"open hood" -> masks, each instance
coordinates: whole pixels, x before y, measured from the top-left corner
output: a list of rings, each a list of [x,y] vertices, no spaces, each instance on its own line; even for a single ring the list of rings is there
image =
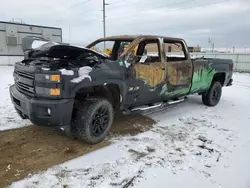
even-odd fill
[[[57,42],[50,41],[41,37],[31,36],[27,36],[22,39],[22,46],[23,52],[27,51],[28,50],[35,50],[33,49],[41,50],[52,47],[52,46],[60,44],[61,43],[55,43]]]
[[[40,58],[48,60],[55,60],[61,63],[66,61],[68,63],[74,61],[75,64],[83,65],[88,64],[88,66],[91,66],[98,62],[105,60],[103,59],[108,59],[109,57],[88,48],[78,46],[55,42],[47,40],[41,37],[25,37],[22,41],[22,46],[24,53],[24,59],[27,61],[37,58]]]
[[[31,36],[27,36],[22,39],[22,48],[24,53],[28,53],[32,50],[34,57],[39,56],[47,55],[53,57],[58,58],[70,56],[73,58],[73,56],[78,56],[82,54],[83,53],[90,52],[99,56],[100,57],[107,58],[109,57],[105,54],[98,52],[95,51],[91,49],[75,45],[60,43],[48,40],[41,37]]]

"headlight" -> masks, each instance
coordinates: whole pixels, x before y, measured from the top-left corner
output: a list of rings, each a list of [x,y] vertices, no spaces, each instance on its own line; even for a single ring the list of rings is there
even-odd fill
[[[45,79],[51,81],[55,81],[60,82],[60,75],[45,75]]]
[[[50,74],[52,75],[46,74],[35,74],[35,80],[39,81],[43,81],[56,82],[60,82],[61,80],[61,75],[59,74]]]
[[[61,92],[60,88],[50,88],[36,87],[36,94],[46,96],[60,96]]]
[[[50,91],[50,96],[59,96],[60,94],[60,88],[51,88]]]

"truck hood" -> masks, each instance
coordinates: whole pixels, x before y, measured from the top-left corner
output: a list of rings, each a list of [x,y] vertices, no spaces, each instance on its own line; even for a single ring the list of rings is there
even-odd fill
[[[28,37],[24,37],[22,40],[22,48],[26,58],[46,57],[57,58],[63,58],[67,57],[69,59],[75,59],[85,52],[91,52],[91,53],[96,55],[101,58],[108,58],[108,56],[104,54],[95,51],[88,48],[83,47],[64,43],[60,43],[52,41],[50,41],[41,37],[29,36]]]
[[[45,44],[54,44],[52,43],[57,44],[53,42],[48,40],[41,37],[31,36],[27,36],[29,37],[24,37],[22,40],[22,48],[23,52],[25,52],[29,50],[33,50],[40,47]]]

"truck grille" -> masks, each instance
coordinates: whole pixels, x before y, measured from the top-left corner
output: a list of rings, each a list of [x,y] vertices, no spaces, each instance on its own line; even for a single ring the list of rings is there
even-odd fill
[[[34,94],[34,74],[21,71],[15,69],[14,74],[14,79],[16,88],[21,92],[28,95],[33,96]]]

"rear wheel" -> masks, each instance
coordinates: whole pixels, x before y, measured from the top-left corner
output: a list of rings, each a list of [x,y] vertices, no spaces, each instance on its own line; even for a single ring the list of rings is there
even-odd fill
[[[222,91],[222,87],[220,82],[216,81],[217,82],[213,82],[209,90],[206,92],[202,94],[202,100],[203,104],[207,105],[208,106],[216,106],[219,102],[221,97]]]
[[[113,121],[114,114],[112,105],[108,100],[104,99],[89,99],[91,100],[87,100],[80,105],[78,105],[78,109],[76,111],[76,116],[73,123],[74,128],[77,138],[78,138],[89,144],[95,144],[101,142],[106,137],[110,130],[112,125]]]

